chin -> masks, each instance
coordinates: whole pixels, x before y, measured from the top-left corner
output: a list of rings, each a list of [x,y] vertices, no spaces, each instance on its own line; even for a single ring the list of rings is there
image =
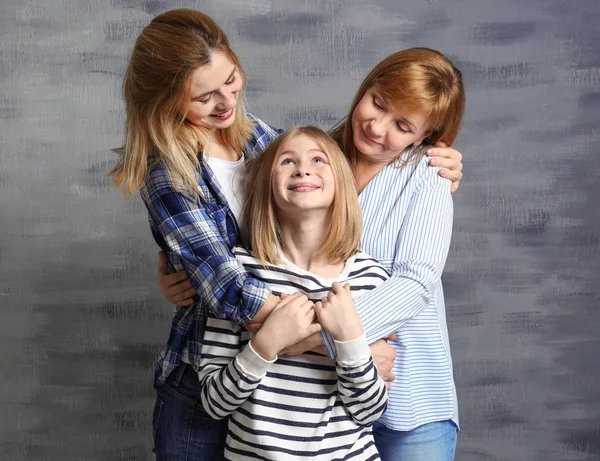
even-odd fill
[[[235,114],[233,114],[231,118],[224,123],[221,127],[223,129],[231,127],[235,122]]]

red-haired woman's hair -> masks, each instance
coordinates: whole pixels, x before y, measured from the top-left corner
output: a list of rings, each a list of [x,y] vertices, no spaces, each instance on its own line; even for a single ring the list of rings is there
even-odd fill
[[[353,142],[352,115],[358,104],[370,87],[375,87],[389,104],[401,111],[410,112],[418,111],[426,117],[430,135],[424,139],[422,145],[433,144],[438,141],[442,141],[449,145],[453,143],[459,132],[463,117],[465,104],[465,94],[461,72],[443,55],[437,51],[426,48],[411,48],[394,53],[376,65],[363,81],[354,99],[346,118],[330,132],[345,153],[351,164],[355,166],[359,152]]]

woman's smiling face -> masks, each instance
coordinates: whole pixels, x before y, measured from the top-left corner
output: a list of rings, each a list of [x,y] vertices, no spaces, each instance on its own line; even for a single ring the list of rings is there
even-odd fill
[[[397,110],[390,102],[385,100],[376,87],[372,86],[366,92],[352,113],[353,140],[356,147],[361,153],[360,160],[369,163],[379,163],[388,164],[395,160],[409,145],[420,145],[429,134],[426,117],[418,112],[405,113]]]
[[[202,66],[194,71],[191,78],[191,99],[189,103],[186,119],[193,124],[210,130],[223,129],[230,127],[235,121],[235,109],[237,105],[239,93],[243,84],[241,74],[225,54],[216,51],[212,57],[210,64]]]

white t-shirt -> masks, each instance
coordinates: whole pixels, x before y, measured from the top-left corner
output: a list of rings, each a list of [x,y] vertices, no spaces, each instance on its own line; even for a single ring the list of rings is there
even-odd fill
[[[239,222],[244,199],[242,192],[242,183],[246,175],[246,170],[243,155],[238,161],[234,162],[213,157],[205,156],[206,160],[216,177],[218,182],[237,221]]]

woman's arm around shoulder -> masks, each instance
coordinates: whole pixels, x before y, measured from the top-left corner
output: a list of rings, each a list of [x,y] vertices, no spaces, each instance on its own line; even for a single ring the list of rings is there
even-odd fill
[[[222,235],[214,216],[207,208],[203,199],[193,197],[177,188],[173,183],[165,166],[158,162],[150,171],[140,193],[149,213],[156,239],[163,242],[164,249],[176,255],[188,275],[192,286],[198,295],[201,306],[208,308],[213,315],[219,318],[227,318],[236,323],[244,324],[252,320],[261,307],[267,302],[270,292],[266,285],[250,276],[232,254],[230,248],[229,236]]]

